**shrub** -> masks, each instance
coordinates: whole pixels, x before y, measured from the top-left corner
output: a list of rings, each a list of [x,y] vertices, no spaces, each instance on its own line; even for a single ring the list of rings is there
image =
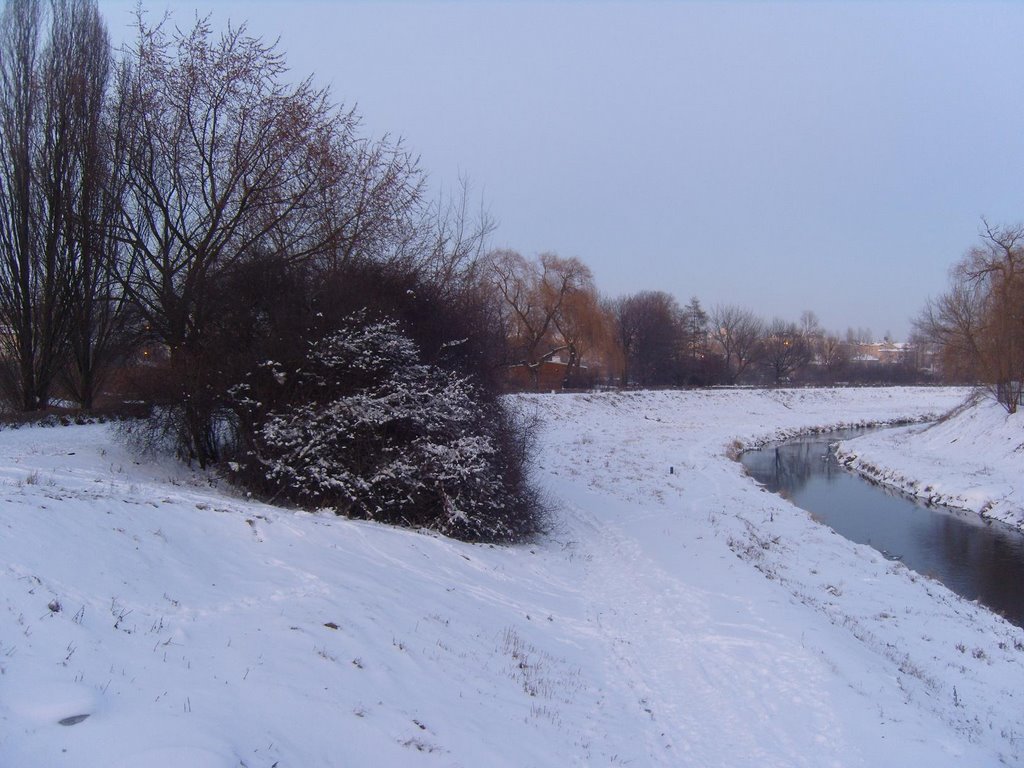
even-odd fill
[[[343,320],[340,327],[313,344],[299,367],[265,360],[233,393],[239,424],[239,446],[230,470],[242,483],[271,498],[287,500],[306,507],[327,507],[347,516],[435,530],[465,540],[507,542],[526,538],[542,530],[540,507],[522,472],[527,449],[523,428],[500,402],[468,377],[423,361],[419,348],[392,319],[370,320],[362,312]]]

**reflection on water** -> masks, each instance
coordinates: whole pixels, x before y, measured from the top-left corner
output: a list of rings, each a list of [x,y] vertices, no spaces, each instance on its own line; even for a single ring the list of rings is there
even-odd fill
[[[803,438],[745,453],[741,459],[749,474],[772,491],[781,494],[848,539],[873,546],[888,557],[898,559],[917,572],[934,577],[965,598],[978,600],[1017,624],[1024,626],[1024,534],[1009,526],[984,519],[975,514],[927,506],[881,488],[837,465],[828,444],[860,434],[864,431],[848,430]]]

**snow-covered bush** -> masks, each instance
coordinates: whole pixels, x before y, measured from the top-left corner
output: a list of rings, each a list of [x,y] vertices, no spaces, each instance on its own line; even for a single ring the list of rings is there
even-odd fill
[[[267,360],[234,391],[239,416],[241,442],[232,468],[239,480],[268,496],[315,508],[327,507],[348,516],[431,529],[466,540],[513,541],[540,531],[539,508],[522,475],[526,450],[521,431],[501,403],[468,378],[423,361],[418,346],[391,320],[370,321],[362,314],[348,318],[340,328],[313,344],[301,366],[292,368]]]

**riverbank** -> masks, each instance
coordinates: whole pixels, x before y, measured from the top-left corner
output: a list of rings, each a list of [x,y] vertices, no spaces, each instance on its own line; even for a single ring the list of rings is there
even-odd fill
[[[876,481],[929,502],[966,510],[1024,529],[1024,413],[1008,414],[989,394],[977,393],[937,423],[876,433],[842,443],[837,451],[840,461],[848,467]]]
[[[277,508],[240,498],[209,475],[130,455],[101,425],[0,431],[0,765],[9,766],[327,766],[741,766],[1024,765],[1024,736],[1018,719],[1024,680],[1024,631],[865,547],[850,543],[780,498],[761,490],[728,455],[735,448],[813,428],[921,418],[946,411],[964,392],[938,389],[606,393],[516,398],[539,422],[536,474],[549,499],[554,525],[551,535],[531,546],[504,548],[468,545],[406,530]]]

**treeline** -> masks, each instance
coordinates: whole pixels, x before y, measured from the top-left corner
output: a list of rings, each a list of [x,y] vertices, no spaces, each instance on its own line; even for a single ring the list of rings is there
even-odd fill
[[[506,340],[505,356],[512,385],[521,388],[613,386],[699,386],[753,384],[774,386],[786,383],[823,384],[852,383],[865,384],[927,382],[935,376],[930,349],[919,340],[912,344],[874,344],[869,330],[849,329],[843,337],[823,330],[814,312],[804,311],[797,322],[775,319],[768,321],[737,305],[718,305],[707,311],[696,296],[684,305],[665,291],[644,291],[612,300],[600,297],[590,271],[582,261],[546,253],[531,260],[513,251],[501,250],[487,254],[484,270],[498,305]]]
[[[1010,414],[1017,411],[1024,393],[1024,226],[995,226],[983,220],[980,244],[970,249],[951,270],[949,291],[927,303],[916,323],[919,333],[938,347],[944,369],[961,380],[984,383]]]
[[[149,415],[131,430],[139,444],[170,446],[186,461],[218,466],[261,497],[394,523],[430,527],[465,539],[507,541],[529,536],[542,528],[541,510],[524,474],[528,435],[500,398],[505,337],[498,312],[483,284],[482,248],[490,223],[468,211],[466,190],[440,201],[427,198],[424,175],[400,142],[364,138],[355,112],[338,107],[309,80],[290,83],[283,55],[239,26],[216,34],[203,18],[182,31],[137,12],[134,40],[115,53],[94,0],[8,0],[0,20],[0,392],[12,408],[39,412],[56,403],[84,408],[133,405]]]

